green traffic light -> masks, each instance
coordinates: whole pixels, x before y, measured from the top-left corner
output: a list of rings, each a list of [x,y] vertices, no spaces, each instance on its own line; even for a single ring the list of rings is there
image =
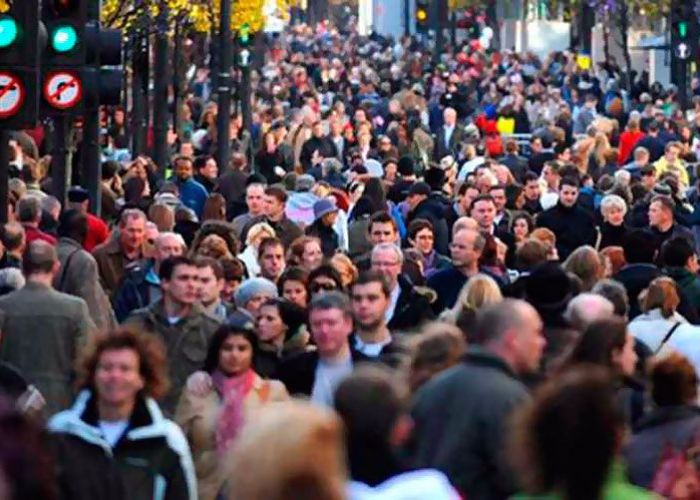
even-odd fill
[[[78,36],[76,30],[72,26],[66,25],[56,27],[51,38],[51,46],[56,52],[63,53],[73,50],[77,44],[78,40]]]
[[[8,16],[3,16],[5,17],[0,18],[0,48],[5,48],[11,45],[16,41],[18,34],[18,29],[17,22],[12,18]]]
[[[242,45],[246,45],[249,41],[249,32],[250,28],[248,23],[245,23],[240,27],[239,32],[239,38]]]
[[[679,34],[681,38],[685,38],[687,35],[687,23],[684,21],[678,23],[678,28]]]

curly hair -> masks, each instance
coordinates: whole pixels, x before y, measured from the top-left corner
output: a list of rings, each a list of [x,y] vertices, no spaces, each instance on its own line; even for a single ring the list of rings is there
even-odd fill
[[[165,395],[169,388],[170,383],[167,377],[166,352],[164,345],[158,338],[138,333],[131,328],[121,327],[95,337],[83,352],[77,368],[78,374],[77,387],[82,388],[87,388],[95,390],[94,381],[96,370],[102,354],[107,351],[127,349],[134,351],[139,357],[139,371],[144,380],[144,386],[141,392],[144,396],[158,399]]]

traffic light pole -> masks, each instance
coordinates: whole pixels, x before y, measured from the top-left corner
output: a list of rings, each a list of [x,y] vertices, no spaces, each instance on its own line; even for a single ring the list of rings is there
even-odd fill
[[[220,31],[219,36],[220,50],[219,73],[217,81],[218,108],[217,121],[217,141],[216,158],[220,171],[227,171],[230,155],[230,120],[231,98],[231,68],[233,60],[233,45],[230,19],[231,15],[231,0],[222,0],[221,5]]]
[[[101,210],[101,179],[102,167],[100,159],[99,128],[99,109],[90,109],[85,112],[83,139],[83,155],[81,179],[89,193],[89,209],[91,213],[100,216]]]
[[[10,155],[9,147],[10,149],[10,131],[5,129],[0,129],[0,223],[4,223],[8,222],[8,184],[9,178],[8,178]]]
[[[157,22],[158,26],[155,43],[154,88],[153,128],[154,134],[154,150],[153,159],[158,168],[158,174],[162,179],[169,162],[167,141],[166,137],[168,128],[168,86],[169,44],[167,30],[167,10],[165,9],[160,13],[160,18]]]
[[[62,115],[54,118],[53,122],[54,128],[54,149],[52,152],[51,170],[52,174],[52,183],[51,185],[53,194],[60,202],[63,207],[65,205],[66,197],[68,174],[67,168],[68,146],[69,133],[72,117],[69,115]]]

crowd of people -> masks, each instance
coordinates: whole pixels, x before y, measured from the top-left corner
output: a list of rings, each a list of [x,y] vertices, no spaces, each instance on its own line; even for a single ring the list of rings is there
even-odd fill
[[[119,108],[105,114],[100,216],[89,205],[89,193],[78,185],[69,188],[65,204],[53,197],[41,130],[13,133],[8,223],[0,227],[0,389],[0,489],[8,498],[123,499],[454,499],[572,499],[700,498],[700,475],[694,466],[700,420],[697,391],[700,362],[700,186],[695,166],[700,152],[700,98],[689,111],[679,107],[675,90],[648,81],[648,74],[626,75],[612,62],[580,69],[575,52],[558,52],[541,59],[533,54],[483,48],[476,39],[449,46],[436,63],[425,40],[358,36],[350,25],[340,30],[324,22],[316,26],[297,25],[268,42],[265,63],[253,73],[252,124],[244,130],[240,114],[230,118],[231,159],[217,166],[217,109],[206,69],[198,69],[182,108],[183,123],[168,136],[173,155],[169,165],[156,165],[148,156],[129,154],[129,116]]]

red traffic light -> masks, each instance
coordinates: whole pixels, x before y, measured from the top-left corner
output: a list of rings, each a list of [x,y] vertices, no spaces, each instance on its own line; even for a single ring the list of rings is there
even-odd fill
[[[63,16],[73,14],[77,12],[79,8],[81,0],[51,0],[51,7],[55,14]]]

